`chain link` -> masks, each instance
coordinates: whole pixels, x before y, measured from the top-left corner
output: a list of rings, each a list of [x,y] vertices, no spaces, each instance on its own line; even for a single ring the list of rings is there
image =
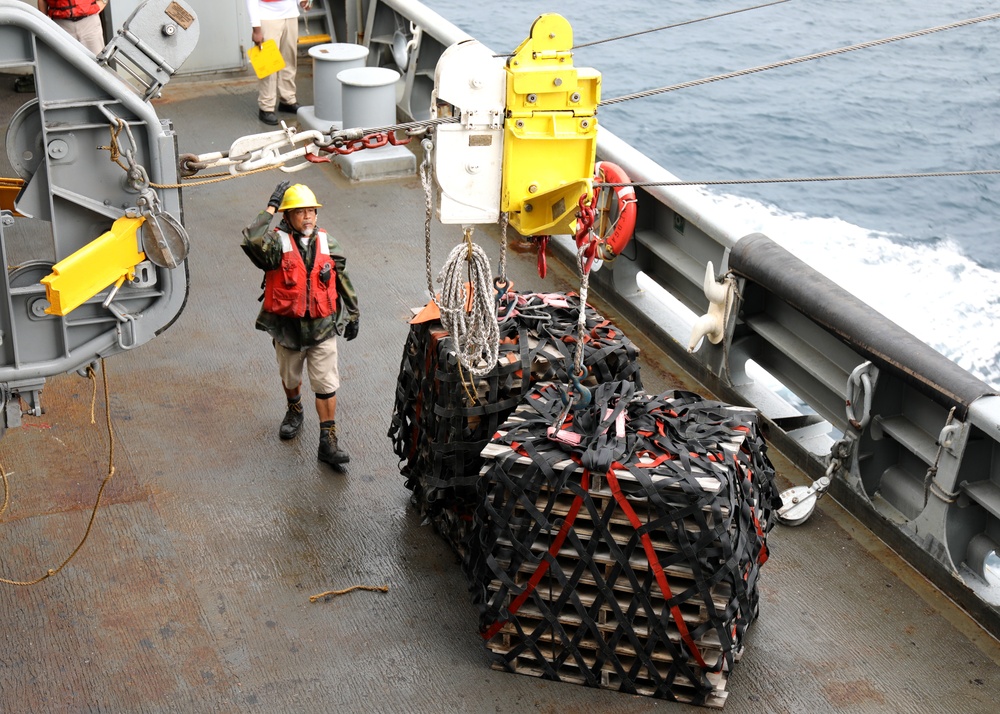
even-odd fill
[[[424,224],[425,246],[425,257],[427,288],[431,300],[435,299],[431,262],[431,226],[433,211],[433,188],[430,176],[431,168],[431,156],[433,145],[431,138],[424,138],[421,143],[424,154],[419,170],[421,183],[424,190],[425,200],[425,219]]]
[[[501,212],[499,219],[501,231],[501,238],[499,270],[499,277],[502,284],[508,284],[507,273],[507,233],[509,222],[509,213],[505,212]]]

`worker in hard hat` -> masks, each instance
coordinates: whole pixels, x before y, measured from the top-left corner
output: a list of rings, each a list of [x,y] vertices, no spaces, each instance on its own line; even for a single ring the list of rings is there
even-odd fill
[[[358,336],[359,310],[357,297],[346,270],[346,259],[337,240],[317,225],[317,213],[321,205],[308,186],[281,181],[275,189],[266,207],[243,232],[242,248],[255,265],[265,271],[263,303],[255,326],[273,338],[279,372],[287,401],[286,413],[279,428],[279,438],[288,440],[297,436],[304,421],[301,391],[303,369],[307,370],[320,423],[319,460],[336,467],[349,463],[349,455],[339,446],[336,428],[336,394],[339,384],[336,335],[341,334],[349,341]],[[279,210],[283,217],[276,227],[270,227],[274,216]]]

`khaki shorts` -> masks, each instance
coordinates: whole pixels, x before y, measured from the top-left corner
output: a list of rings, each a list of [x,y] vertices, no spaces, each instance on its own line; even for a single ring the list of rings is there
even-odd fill
[[[303,366],[305,362],[312,391],[319,394],[336,392],[339,386],[339,377],[336,338],[330,338],[314,346],[301,351],[287,349],[276,342],[274,344],[280,376],[286,389],[294,389],[302,383]]]

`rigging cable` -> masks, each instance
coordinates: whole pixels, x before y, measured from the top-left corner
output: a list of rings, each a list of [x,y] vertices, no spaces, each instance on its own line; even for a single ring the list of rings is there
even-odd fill
[[[746,75],[795,64],[886,44],[906,39],[918,37],[1000,18],[1000,13],[993,14],[969,19],[949,24],[862,43],[754,67],[655,89],[647,90],[615,98],[600,101],[597,106],[607,106],[631,100],[702,85],[722,80]]]
[[[576,45],[571,49],[575,50],[600,44],[629,38],[658,31],[675,28],[688,25],[763,8],[787,2],[790,0],[774,0],[774,1],[750,7],[725,12],[692,20],[683,21],[619,36]],[[498,56],[512,56],[512,52],[510,55],[495,55]]]
[[[696,19],[683,21],[622,35],[575,45],[571,50],[576,50],[601,44],[629,38],[660,31],[684,26],[750,11],[788,2],[790,0],[774,0],[774,1],[736,10],[729,11]],[[492,57],[512,57],[514,52],[495,54]]]
[[[1000,169],[986,169],[978,170],[917,173],[839,176],[801,177],[696,181],[651,181],[645,182],[639,181],[623,183],[599,182],[594,182],[593,187],[622,187],[626,186],[639,187],[717,185],[760,184],[777,183],[808,182],[851,181],[893,179],[990,175],[1000,174]]]

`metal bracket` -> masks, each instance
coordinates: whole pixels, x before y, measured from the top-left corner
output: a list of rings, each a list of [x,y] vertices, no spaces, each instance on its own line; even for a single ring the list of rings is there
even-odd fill
[[[42,416],[44,412],[40,396],[45,380],[33,380],[27,383],[7,384],[3,391],[5,428],[13,428],[22,426],[21,416]],[[22,402],[27,402],[27,408],[22,410]]]
[[[118,346],[123,350],[129,350],[135,347],[138,343],[138,337],[135,325],[136,317],[128,313],[112,302],[106,305],[107,309],[114,315],[117,321],[116,328],[116,337]],[[123,338],[124,330],[122,329],[125,324],[129,325],[129,330],[131,334],[131,341],[127,343]]]
[[[147,0],[136,8],[113,38],[97,57],[98,61],[120,70],[136,81],[143,93],[144,101],[156,96],[196,47],[200,32],[199,21],[193,10],[183,0]]]

